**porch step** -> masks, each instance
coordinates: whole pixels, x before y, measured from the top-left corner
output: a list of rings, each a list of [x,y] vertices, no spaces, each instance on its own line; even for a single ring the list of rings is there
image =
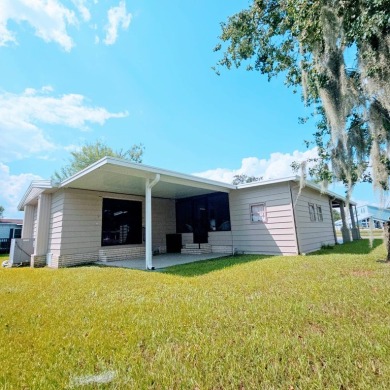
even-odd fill
[[[184,248],[187,249],[198,249],[200,248],[199,245],[200,244],[185,244]]]
[[[182,248],[181,253],[184,254],[205,254],[212,253],[212,248],[211,244],[203,243],[205,244],[186,244],[184,248]]]
[[[181,251],[182,254],[207,254],[212,253],[211,250],[205,249],[189,249],[183,248]]]

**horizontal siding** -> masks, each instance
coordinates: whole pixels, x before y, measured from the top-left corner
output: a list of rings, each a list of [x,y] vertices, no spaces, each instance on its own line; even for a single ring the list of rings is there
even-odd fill
[[[297,249],[294,220],[293,217],[290,192],[288,183],[278,183],[265,186],[246,188],[231,191],[229,195],[231,222],[232,228],[233,246],[236,250],[248,253],[271,254],[297,254]],[[265,203],[267,220],[266,222],[254,223],[250,220],[250,204]]]
[[[135,200],[143,202],[143,198],[138,196],[126,196],[128,195],[119,196],[115,194],[99,192],[68,189],[64,191],[63,226],[63,232],[61,246],[61,256],[88,253],[97,253],[101,247],[102,209],[102,199],[105,198]]]
[[[176,220],[175,201],[173,200],[152,198],[152,245],[154,250],[158,250],[161,252],[166,252],[166,235],[169,234],[176,233]]]
[[[109,193],[68,189],[64,191],[63,216],[63,222],[61,227],[61,218],[53,218],[53,229],[61,229],[62,233],[61,241],[57,237],[53,237],[53,245],[61,244],[61,255],[63,256],[81,253],[97,253],[101,248],[102,206],[102,199],[106,198],[139,201],[142,203],[142,225],[145,226],[145,205],[144,198],[140,196],[126,195],[121,195]],[[152,198],[152,231],[153,249],[159,249],[163,252],[166,246],[166,234],[175,233],[176,229],[175,208],[175,204],[172,200]],[[116,246],[102,248],[116,248]]]
[[[63,218],[64,196],[64,191],[59,191],[52,194],[51,211],[50,216],[49,237],[48,252],[52,252],[54,256],[59,256],[61,249],[61,242],[62,230]]]
[[[37,234],[37,221],[38,205],[34,206],[33,223],[33,236],[34,240],[36,240]]]
[[[303,188],[299,194],[299,185],[292,186],[294,205],[297,227],[297,233],[299,241],[299,245],[301,253],[307,253],[315,251],[321,248],[322,245],[334,245],[335,241],[332,218],[331,215],[331,208],[329,204],[329,198],[327,194],[322,194],[318,191],[307,187]],[[321,206],[323,217],[323,221],[311,221],[309,211],[309,203]]]
[[[212,245],[213,246],[232,246],[232,235],[231,231],[214,231],[208,233],[208,243]]]

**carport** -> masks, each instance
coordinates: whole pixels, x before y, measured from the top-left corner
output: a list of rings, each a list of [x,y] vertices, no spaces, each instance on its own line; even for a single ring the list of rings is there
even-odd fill
[[[193,255],[189,254],[169,253],[171,254],[162,254],[157,256],[153,256],[152,259],[153,269],[160,270],[171,266],[184,264],[207,260],[214,259],[227,256],[224,254],[218,254],[214,253]],[[98,261],[97,264],[106,266],[141,270],[145,269],[145,258],[140,258],[138,259],[124,260],[112,261],[108,262]]]
[[[150,269],[168,266],[168,258],[161,256],[153,257],[152,240],[152,198],[173,199],[175,200],[220,192],[229,193],[235,186],[193,176],[134,163],[111,157],[105,157],[94,164],[59,184],[58,188],[106,192],[118,194],[128,194],[142,196],[145,200],[145,259],[141,259],[144,263],[142,268]],[[177,255],[175,261],[181,263],[195,261],[204,259],[202,254],[200,258],[190,257],[194,255],[180,255],[180,261]],[[214,257],[214,254],[208,254],[207,258]],[[139,268],[141,263],[137,263],[134,267]],[[133,263],[140,260],[130,260]],[[169,257],[173,259],[174,255]]]

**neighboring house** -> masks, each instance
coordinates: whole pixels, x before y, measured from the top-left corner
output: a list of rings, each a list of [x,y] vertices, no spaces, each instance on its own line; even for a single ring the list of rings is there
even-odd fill
[[[113,260],[145,257],[147,270],[152,268],[152,254],[170,252],[195,253],[241,253],[294,255],[318,250],[323,245],[333,245],[337,241],[331,214],[332,204],[344,205],[346,199],[332,192],[321,193],[319,187],[309,183],[299,192],[299,177],[263,181],[235,186],[194,176],[165,170],[110,157],[106,157],[57,185],[53,185],[50,181],[33,181],[18,206],[25,213],[22,238],[35,244],[31,256],[31,266],[49,265],[56,268],[102,260]]]
[[[358,205],[356,208],[356,215],[359,228],[370,228],[370,224],[372,223],[372,227],[376,229],[383,229],[383,223],[390,220],[390,209],[382,208],[375,206],[366,204],[364,205]],[[340,220],[335,222],[336,229],[340,229],[342,225],[342,221]],[[346,223],[350,226],[352,221],[348,218]]]
[[[7,239],[12,238],[20,238],[21,236],[22,227],[23,221],[22,219],[10,219],[0,218],[0,238],[4,239],[5,238]]]
[[[10,248],[10,243],[12,238],[20,238],[21,236],[22,226],[23,220],[19,219],[10,219],[0,218],[0,253],[8,253]]]

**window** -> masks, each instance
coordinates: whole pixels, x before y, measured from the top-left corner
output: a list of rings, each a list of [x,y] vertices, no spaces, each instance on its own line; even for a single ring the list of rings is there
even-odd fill
[[[137,244],[142,244],[142,203],[138,201],[134,201],[111,199],[103,199],[102,220],[102,246],[114,245]]]
[[[323,221],[322,207],[320,205],[316,205],[317,216],[317,220],[321,222]]]
[[[316,221],[315,209],[314,204],[309,203],[309,205],[308,203],[309,209],[310,221]]]
[[[258,204],[252,205],[250,206],[251,222],[266,222],[266,210],[265,203],[262,203]]]
[[[216,231],[231,231],[230,220],[229,201],[228,194],[224,193],[214,193],[211,194],[186,198],[182,199],[176,201],[176,227],[177,233],[194,233]]]

